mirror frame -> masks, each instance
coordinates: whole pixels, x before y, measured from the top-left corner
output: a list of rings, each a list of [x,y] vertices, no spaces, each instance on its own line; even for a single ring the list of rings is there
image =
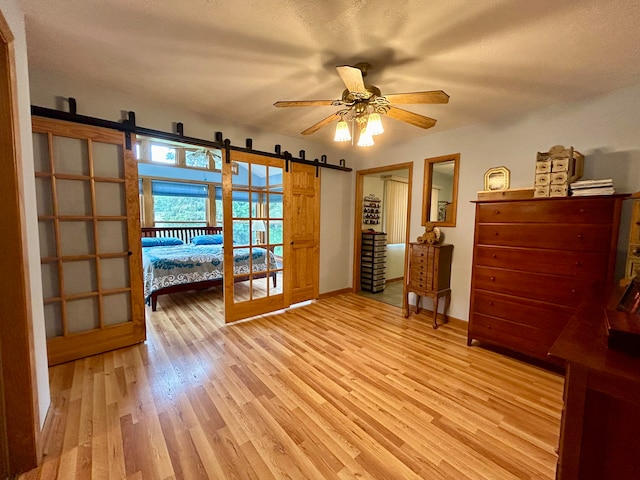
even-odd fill
[[[453,180],[452,197],[451,220],[446,222],[436,221],[432,222],[437,226],[444,227],[456,227],[457,209],[458,187],[460,153],[456,153],[438,157],[426,158],[424,165],[423,199],[422,212],[422,225],[424,226],[429,220],[429,214],[431,206],[432,180],[434,164],[451,161],[454,161],[454,169]]]

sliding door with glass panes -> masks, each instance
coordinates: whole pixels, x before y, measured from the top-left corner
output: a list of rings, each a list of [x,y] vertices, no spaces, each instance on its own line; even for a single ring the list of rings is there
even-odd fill
[[[118,131],[37,117],[33,117],[33,139],[44,305],[49,364],[56,364],[145,341],[145,328],[140,247],[137,167],[131,151],[126,150],[124,134]]]

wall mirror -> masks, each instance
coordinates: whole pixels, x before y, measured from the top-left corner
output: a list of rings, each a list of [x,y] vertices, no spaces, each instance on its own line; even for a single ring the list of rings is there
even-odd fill
[[[456,223],[458,188],[458,178],[460,154],[456,153],[439,157],[425,159],[424,172],[423,199],[422,222],[423,226],[430,221],[439,226],[455,227]]]

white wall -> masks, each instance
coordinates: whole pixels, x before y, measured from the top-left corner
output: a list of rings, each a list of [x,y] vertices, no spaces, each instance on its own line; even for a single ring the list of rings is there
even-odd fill
[[[212,115],[203,115],[162,103],[161,99],[153,101],[131,96],[47,74],[31,71],[31,104],[68,111],[67,98],[72,97],[76,99],[79,114],[116,121],[126,118],[126,111],[135,111],[136,123],[141,126],[163,131],[174,131],[174,122],[183,122],[185,136],[214,140],[216,130],[223,132],[225,138],[229,138],[233,145],[244,146],[246,137],[252,138],[254,150],[273,152],[277,144],[297,157],[300,150],[305,150],[307,159],[315,159],[326,153],[328,164],[338,164],[340,159],[346,157],[348,167],[353,165],[345,153],[312,143],[269,133],[219,119]],[[343,289],[352,285],[353,242],[348,239],[352,237],[353,223],[353,174],[337,170],[321,169],[320,280],[320,293]]]
[[[35,197],[35,185],[31,131],[30,102],[24,17],[16,0],[9,0],[0,4],[0,9],[14,36],[13,46],[15,54],[19,131],[19,142],[23,169],[21,178],[23,195],[22,204],[25,213],[27,240],[25,246],[28,259],[28,273],[31,291],[31,311],[33,323],[34,349],[39,421],[42,428],[50,403],[50,395],[43,308],[36,204]]]
[[[446,242],[454,245],[453,259],[451,316],[461,319],[468,319],[474,227],[474,204],[470,203],[477,198],[477,192],[483,189],[484,172],[491,167],[506,166],[511,171],[511,188],[531,188],[533,184],[535,159],[537,151],[546,151],[554,145],[572,146],[586,156],[584,179],[601,178],[613,178],[617,192],[628,193],[640,190],[640,84],[600,97],[578,102],[564,104],[527,113],[489,124],[478,125],[430,135],[406,144],[368,152],[369,157],[358,162],[358,168],[370,168],[385,165],[390,157],[398,161],[414,161],[411,225],[411,239],[421,234],[422,188],[425,158],[460,152],[459,192],[456,228],[442,228]],[[625,263],[625,245],[628,235],[629,202],[625,202],[621,229],[617,263],[619,267]]]

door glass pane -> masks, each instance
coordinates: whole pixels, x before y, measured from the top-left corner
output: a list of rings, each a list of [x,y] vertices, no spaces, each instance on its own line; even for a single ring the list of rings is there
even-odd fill
[[[234,244],[239,245],[249,245],[250,241],[250,225],[248,220],[236,220],[234,219],[232,223],[232,232]]]
[[[283,220],[270,220],[269,222],[268,237],[268,241],[270,246],[281,245],[283,242]]]
[[[99,328],[100,327],[98,301],[96,296],[90,298],[86,298],[74,300],[70,300],[66,302],[67,321],[67,329],[68,333],[77,333]]]
[[[113,258],[100,259],[100,268],[101,286],[103,290],[121,289],[126,288],[130,285],[129,274],[129,257]]]
[[[125,323],[131,320],[131,300],[129,291],[116,294],[103,296],[104,325],[107,326]]]
[[[93,154],[93,161],[94,177],[117,178],[124,178],[123,150],[121,145],[112,144],[97,142],[92,142]]]
[[[251,164],[251,187],[254,189],[261,189],[267,186],[267,180],[266,176],[267,172],[267,166],[258,164]]]
[[[52,302],[44,305],[45,328],[46,338],[51,338],[63,335],[63,326],[61,310],[61,304],[58,302]]]
[[[95,182],[96,208],[96,214],[99,216],[126,216],[126,202],[125,185],[122,183],[100,182]]]
[[[37,214],[41,216],[48,215],[53,215],[53,208],[51,184],[51,177],[36,177],[35,181],[36,185]]]
[[[92,215],[91,204],[91,193],[89,181],[79,180],[56,179],[56,190],[58,202],[58,214],[65,216],[88,216]]]
[[[48,135],[44,133],[33,133],[32,137],[33,141],[34,169],[37,172],[44,172],[48,173],[51,171],[50,166],[50,162],[48,142]]]
[[[261,275],[255,275],[253,280],[252,287],[252,299],[257,299],[266,297],[268,294],[268,276],[264,276],[267,274],[263,274]]]
[[[88,254],[93,254],[95,249],[94,245],[93,222],[89,221],[60,221],[60,230],[61,250],[62,256],[68,256]]]
[[[53,138],[53,154],[55,173],[82,175],[89,176],[88,148],[86,140],[55,136]]]
[[[40,253],[41,258],[52,257],[56,256],[54,224],[53,220],[38,221]]]
[[[268,218],[276,218],[283,219],[283,195],[278,193],[269,193],[267,200],[268,200]]]
[[[53,297],[59,297],[60,295],[59,287],[58,264],[56,263],[41,263],[42,281],[43,297],[45,300]]]
[[[249,187],[249,164],[244,162],[234,162],[234,167],[239,173],[232,175],[232,181],[234,189],[242,186]]]
[[[267,235],[268,223],[262,220],[251,220],[251,244],[254,245],[262,245],[266,244],[267,239]]]
[[[127,226],[127,222],[123,220],[121,221],[99,221],[98,224],[99,248],[99,253],[119,253],[128,251]]]
[[[66,296],[93,292],[97,291],[96,270],[95,259],[85,260],[66,262],[63,263],[63,271],[64,293]]]
[[[282,191],[283,183],[283,169],[279,167],[268,166],[268,180],[269,190],[273,192],[274,191]]]

